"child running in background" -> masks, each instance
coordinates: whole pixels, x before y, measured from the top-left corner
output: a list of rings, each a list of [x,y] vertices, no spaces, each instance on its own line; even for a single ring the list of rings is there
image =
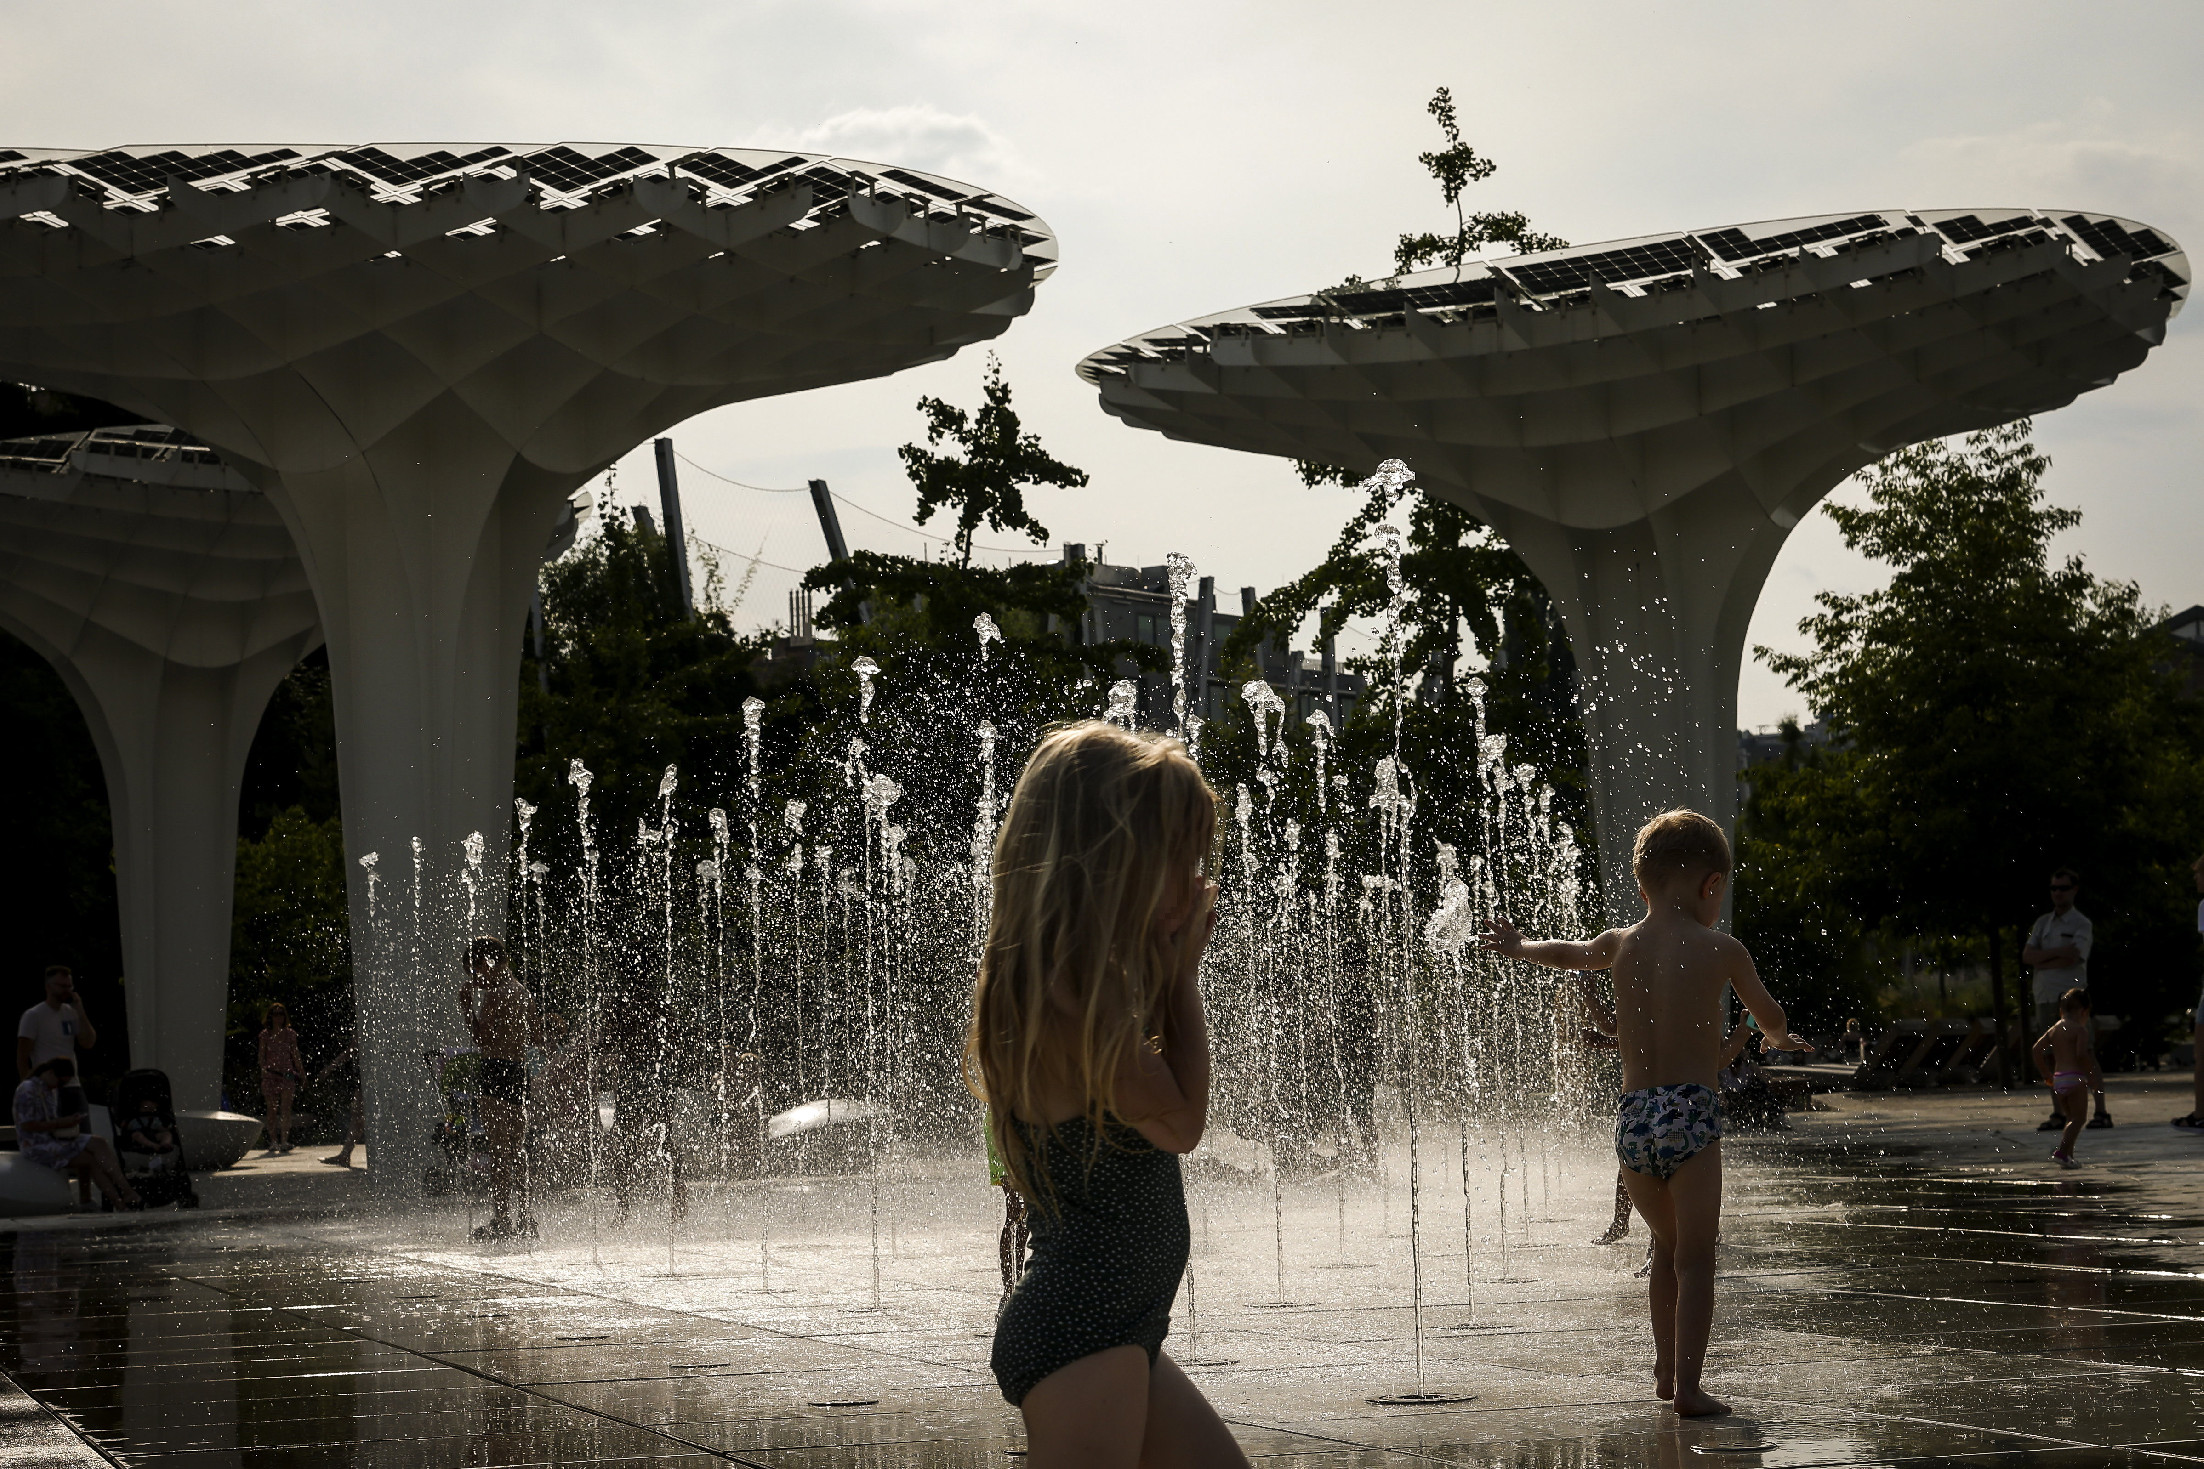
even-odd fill
[[[1786,1050],[1812,1050],[1810,1042],[1791,1034],[1784,1011],[1768,994],[1742,944],[1716,929],[1732,865],[1727,839],[1718,824],[1695,812],[1674,809],[1650,820],[1637,834],[1632,863],[1647,913],[1635,926],[1603,933],[1589,943],[1528,940],[1503,918],[1494,920],[1483,940],[1486,949],[1560,969],[1611,969],[1616,997],[1615,1031],[1623,1069],[1615,1145],[1630,1195],[1654,1238],[1650,1293],[1656,1391],[1683,1416],[1721,1415],[1729,1407],[1702,1390],[1701,1378],[1713,1314],[1714,1247],[1720,1219],[1722,1111],[1716,1085],[1723,1048],[1723,990],[1731,986],[1772,1044]]]
[[[1211,1062],[1197,970],[1214,925],[1216,797],[1178,740],[1132,733],[1092,720],[1049,732],[1024,768],[995,843],[991,916],[966,1044],[967,1081],[990,1104],[990,1129],[1010,1185],[1026,1204],[1033,1255],[998,1318],[991,1365],[1005,1399],[1022,1410],[1032,1469],[1139,1465],[1221,1469],[1248,1464],[1221,1418],[1162,1348],[1191,1243],[1179,1159],[1198,1145],[1206,1124]]]
[[[2073,1151],[2089,1115],[2091,1095],[2102,1097],[2105,1084],[2094,1053],[2091,1006],[2087,990],[2074,986],[2059,998],[2060,1017],[2033,1046],[2033,1059],[2038,1070],[2053,1090],[2054,1102],[2066,1120],[2059,1145],[2051,1155],[2064,1168],[2078,1167]]]

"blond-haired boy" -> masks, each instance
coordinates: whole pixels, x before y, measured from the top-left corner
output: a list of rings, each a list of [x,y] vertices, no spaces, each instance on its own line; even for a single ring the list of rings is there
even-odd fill
[[[1725,1413],[1729,1407],[1704,1391],[1700,1382],[1712,1322],[1714,1251],[1720,1216],[1722,1110],[1716,1086],[1724,1039],[1723,991],[1730,986],[1776,1050],[1812,1050],[1811,1043],[1790,1033],[1785,1011],[1768,995],[1743,944],[1716,929],[1731,871],[1730,847],[1720,827],[1704,815],[1679,808],[1652,818],[1637,834],[1632,861],[1646,915],[1628,928],[1609,930],[1588,943],[1528,940],[1503,918],[1492,923],[1483,939],[1485,949],[1559,969],[1612,971],[1616,1003],[1614,1031],[1624,1071],[1615,1145],[1631,1197],[1654,1237],[1650,1293],[1657,1393],[1685,1417]]]

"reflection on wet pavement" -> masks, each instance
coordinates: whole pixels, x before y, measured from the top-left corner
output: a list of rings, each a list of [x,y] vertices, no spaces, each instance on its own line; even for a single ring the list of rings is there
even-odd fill
[[[2143,1128],[2091,1135],[2093,1167],[2063,1176],[2034,1162],[2035,1142],[1987,1099],[1843,1100],[1787,1137],[1732,1142],[1720,1312],[1708,1383],[1740,1410],[1729,1419],[1683,1425],[1650,1398],[1639,1241],[1604,1249],[1585,1242],[1604,1220],[1612,1174],[1594,1146],[1556,1151],[1524,1195],[1503,1264],[1492,1201],[1473,1197],[1466,1257],[1461,1204],[1424,1206],[1426,1388],[1474,1398],[1447,1406],[1374,1407],[1370,1397],[1412,1390],[1405,1210],[1376,1187],[1359,1192],[1342,1238],[1331,1193],[1315,1185],[1289,1207],[1288,1306],[1278,1306],[1268,1184],[1211,1175],[1194,1182],[1198,1317],[1181,1308],[1171,1346],[1214,1398],[1262,1465],[1491,1466],[2204,1463],[2204,1177],[2197,1140]],[[583,1210],[548,1217],[542,1246],[497,1254],[469,1245],[460,1216],[62,1221],[0,1234],[0,1369],[30,1396],[0,1400],[0,1465],[65,1463],[66,1426],[114,1462],[191,1466],[491,1466],[587,1463],[954,1466],[1016,1463],[1023,1432],[985,1370],[995,1296],[992,1195],[957,1161],[895,1182],[879,1304],[873,1302],[868,1216],[857,1179],[729,1187],[697,1208],[713,1225],[610,1231]]]

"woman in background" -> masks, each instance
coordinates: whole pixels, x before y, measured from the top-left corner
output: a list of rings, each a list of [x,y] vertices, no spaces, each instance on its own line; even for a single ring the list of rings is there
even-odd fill
[[[293,1150],[288,1137],[292,1105],[303,1077],[304,1067],[299,1035],[291,1026],[286,1005],[276,1002],[268,1008],[266,1024],[258,1037],[259,1063],[265,1110],[264,1125],[268,1141],[267,1155],[287,1154]]]

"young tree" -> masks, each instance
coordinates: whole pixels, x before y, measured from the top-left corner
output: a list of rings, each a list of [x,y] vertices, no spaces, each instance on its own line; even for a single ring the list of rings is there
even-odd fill
[[[2119,1011],[2154,1026],[2188,978],[2154,957],[2181,949],[2167,940],[2175,873],[2204,836],[2204,710],[2178,696],[2134,584],[2097,579],[2077,556],[2054,561],[2049,542],[2079,521],[2079,512],[2047,504],[2040,480],[2048,467],[2025,420],[1953,441],[1928,442],[1892,454],[1861,476],[1869,504],[1827,506],[1848,545],[1893,569],[1888,587],[1862,594],[1820,593],[1820,611],[1799,625],[1813,647],[1795,655],[1755,649],[1828,724],[1841,776],[1790,792],[1789,841],[1869,928],[1885,922],[1908,934],[1980,936],[1987,946],[2001,1030],[2008,1012],[2003,969],[2007,932],[2040,910],[2043,877],[2060,864],[2081,869],[2100,939],[2091,964],[2100,1012]]]
[[[917,523],[928,523],[936,509],[948,504],[956,509],[957,528],[954,538],[960,565],[970,566],[973,534],[983,521],[993,531],[1016,531],[1044,544],[1051,535],[1025,508],[1024,491],[1031,486],[1084,487],[1088,482],[1087,474],[1050,456],[1037,436],[1023,431],[998,359],[990,353],[983,389],[984,404],[973,415],[939,398],[923,397],[917,405],[927,418],[927,444],[937,446],[952,440],[963,454],[938,454],[913,442],[898,449],[918,496]]]
[[[1225,657],[1244,661],[1262,638],[1284,642],[1320,607],[1319,637],[1332,636],[1351,619],[1378,616],[1389,600],[1384,567],[1369,542],[1374,529],[1406,504],[1403,574],[1410,588],[1406,656],[1412,675],[1429,672],[1422,699],[1410,712],[1405,736],[1422,770],[1460,775],[1476,770],[1471,711],[1456,678],[1466,628],[1489,661],[1479,680],[1489,727],[1510,736],[1514,760],[1529,760],[1562,797],[1566,815],[1589,833],[1583,794],[1584,743],[1571,692],[1574,663],[1549,597],[1530,569],[1471,512],[1415,487],[1372,481],[1368,496],[1340,532],[1324,562],[1264,599],[1224,648]],[[1452,234],[1402,234],[1395,245],[1394,264],[1400,274],[1434,263],[1458,268],[1480,249],[1499,243],[1523,251],[1563,248],[1563,239],[1532,229],[1521,212],[1468,212],[1463,201],[1467,187],[1491,177],[1497,166],[1463,140],[1451,90],[1441,86],[1426,105],[1447,146],[1418,156],[1456,220]],[[1297,460],[1295,468],[1306,487],[1354,486],[1362,477],[1342,466]],[[1381,691],[1397,677],[1394,668],[1357,664]],[[1369,288],[1372,283],[1352,275],[1326,298]],[[1427,810],[1462,810],[1471,803],[1438,799]],[[1229,758],[1233,735],[1220,729],[1218,750]],[[1356,730],[1349,728],[1345,754],[1355,750]],[[1471,840],[1470,832],[1456,832],[1443,839]]]
[[[1428,232],[1400,235],[1395,248],[1396,273],[1405,274],[1434,263],[1458,269],[1474,254],[1492,244],[1512,245],[1519,254],[1566,248],[1566,240],[1531,228],[1526,216],[1520,211],[1467,213],[1461,200],[1469,184],[1482,182],[1497,171],[1497,164],[1479,153],[1461,137],[1455,104],[1449,88],[1440,86],[1425,108],[1439,124],[1448,146],[1419,155],[1419,161],[1439,185],[1446,205],[1455,212],[1456,226],[1451,236]]]

